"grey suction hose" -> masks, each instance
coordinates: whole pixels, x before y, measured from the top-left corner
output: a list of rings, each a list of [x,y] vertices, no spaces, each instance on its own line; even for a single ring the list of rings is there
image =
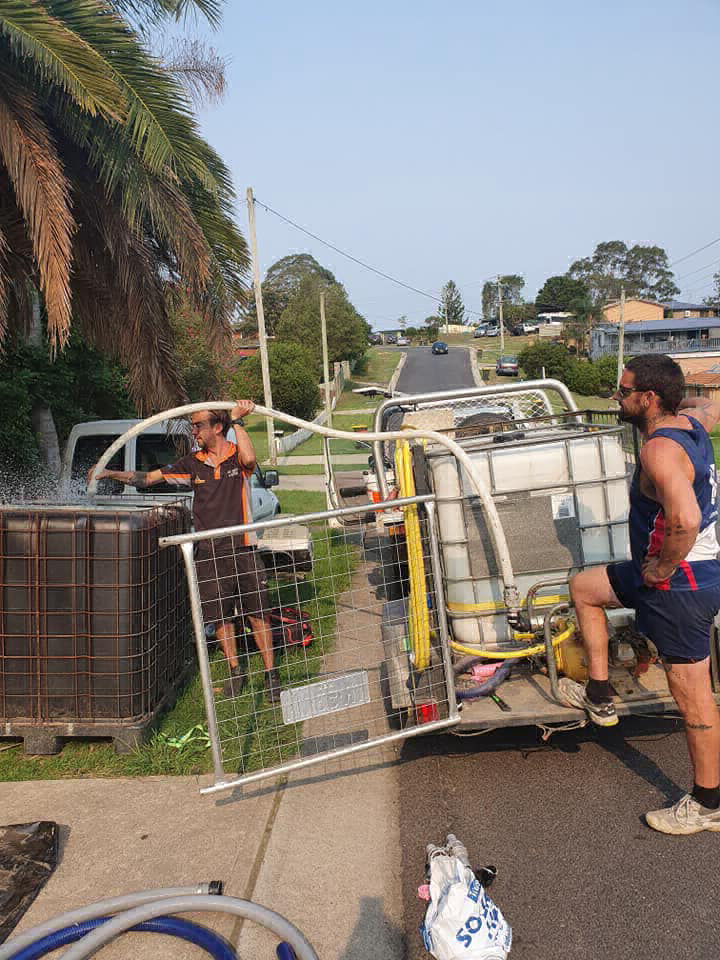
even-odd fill
[[[231,914],[257,923],[267,928],[280,939],[288,943],[296,954],[297,960],[319,960],[318,955],[302,933],[289,921],[266,908],[251,902],[223,896],[186,895],[159,900],[136,907],[115,917],[85,936],[62,954],[60,960],[85,960],[110,941],[136,924],[161,916],[190,912],[215,912]]]
[[[456,457],[468,475],[477,494],[482,502],[504,586],[504,602],[507,609],[509,622],[514,623],[520,617],[520,596],[516,585],[508,546],[499,516],[491,495],[472,460],[458,443],[439,432],[419,429],[384,432],[363,432],[362,439],[369,442],[391,440],[429,439],[444,446]],[[100,458],[87,489],[90,499],[95,495],[97,487],[96,475],[105,467],[115,453],[131,439],[155,423],[205,410],[231,410],[236,404],[226,401],[211,401],[203,403],[186,404],[149,417],[134,426],[110,445]],[[256,405],[254,412],[330,438],[358,440],[357,434],[306,422],[293,416]]]
[[[20,934],[0,946],[0,960],[8,960],[25,947],[45,936],[70,925],[127,910],[162,899],[200,895],[205,896],[211,895],[215,889],[222,893],[222,885],[217,881],[190,886],[174,887],[139,891],[106,899],[59,915]]]

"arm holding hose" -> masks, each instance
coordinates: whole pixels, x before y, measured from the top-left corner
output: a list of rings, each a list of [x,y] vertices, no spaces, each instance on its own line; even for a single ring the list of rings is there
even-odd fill
[[[362,438],[370,442],[398,439],[429,439],[447,448],[456,458],[466,472],[476,493],[482,502],[493,544],[498,560],[504,588],[504,601],[507,608],[509,622],[516,622],[520,615],[520,596],[516,585],[508,546],[495,504],[480,474],[465,450],[455,441],[441,433],[430,430],[402,430],[387,432],[367,432]],[[226,401],[212,401],[181,406],[152,416],[134,426],[111,444],[99,460],[88,487],[88,497],[94,496],[100,474],[115,453],[131,439],[155,423],[203,410],[232,410],[236,404]],[[351,432],[309,423],[293,416],[256,405],[253,412],[288,423],[299,428],[309,428],[320,435],[340,439],[357,440],[357,435]]]

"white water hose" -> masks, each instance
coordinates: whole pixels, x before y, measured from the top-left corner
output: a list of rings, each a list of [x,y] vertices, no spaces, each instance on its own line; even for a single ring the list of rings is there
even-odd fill
[[[385,432],[363,432],[362,439],[369,442],[395,440],[430,440],[440,444],[456,457],[466,472],[476,493],[482,502],[503,582],[503,597],[509,619],[516,619],[521,609],[519,592],[516,585],[508,546],[498,513],[490,493],[472,460],[458,443],[441,433],[430,430],[416,429]],[[206,410],[232,410],[236,402],[222,401],[208,401],[176,407],[142,420],[113,442],[100,458],[88,486],[88,496],[93,498],[97,489],[96,476],[110,460],[128,441],[156,423]],[[334,439],[358,440],[358,434],[308,422],[287,414],[256,405],[253,412]]]

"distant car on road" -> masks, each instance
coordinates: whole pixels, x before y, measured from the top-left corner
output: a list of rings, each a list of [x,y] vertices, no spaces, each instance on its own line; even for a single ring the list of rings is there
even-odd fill
[[[495,324],[489,324],[485,329],[485,336],[492,337],[500,335],[500,329],[499,325]]]
[[[487,335],[487,325],[481,324],[476,327],[473,333],[473,338],[479,338]]]
[[[522,326],[522,330],[523,334],[530,334],[539,332],[539,324],[532,322],[524,322]]]
[[[410,344],[410,340],[406,337],[402,336],[397,338],[397,345],[400,346],[407,346]]]
[[[433,355],[448,355],[448,346],[446,342],[440,341],[436,341],[432,346],[431,351]]]
[[[383,339],[381,334],[377,333],[371,333],[369,336],[369,343],[372,345],[377,345],[382,343]]]
[[[385,344],[393,345],[397,343],[397,336],[394,334],[387,334],[385,338]]]
[[[517,357],[513,356],[500,356],[496,363],[496,374],[499,376],[513,376],[517,377],[519,373],[519,369]]]

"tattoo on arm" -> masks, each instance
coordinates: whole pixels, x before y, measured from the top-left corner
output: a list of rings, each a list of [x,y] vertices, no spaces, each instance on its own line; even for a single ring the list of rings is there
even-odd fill
[[[696,730],[711,730],[713,725],[703,724],[702,723],[696,724],[687,722],[685,726],[689,729]]]

